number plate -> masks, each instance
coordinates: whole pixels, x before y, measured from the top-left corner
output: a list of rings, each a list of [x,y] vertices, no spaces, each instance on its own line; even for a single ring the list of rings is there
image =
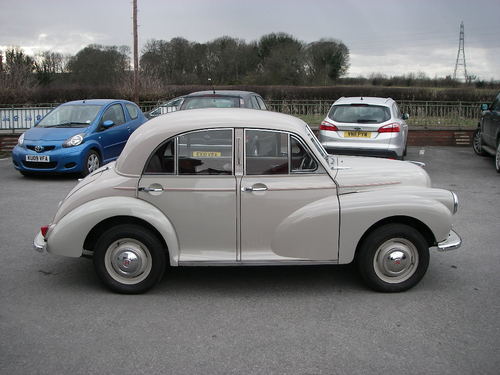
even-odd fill
[[[345,131],[344,133],[344,137],[369,138],[371,138],[371,132],[365,131]]]
[[[219,152],[200,151],[193,151],[192,154],[193,157],[202,157],[206,158],[217,157],[221,157],[223,153]]]
[[[26,155],[26,161],[33,162],[50,162],[50,157],[46,155]]]

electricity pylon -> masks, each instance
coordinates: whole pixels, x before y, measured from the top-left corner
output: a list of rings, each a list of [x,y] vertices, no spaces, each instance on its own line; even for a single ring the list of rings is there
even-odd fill
[[[466,83],[468,80],[468,76],[467,74],[466,63],[464,45],[464,27],[463,20],[460,25],[460,29],[459,46],[456,61],[453,77],[453,79],[457,79],[457,71],[459,66],[463,66],[464,79]]]

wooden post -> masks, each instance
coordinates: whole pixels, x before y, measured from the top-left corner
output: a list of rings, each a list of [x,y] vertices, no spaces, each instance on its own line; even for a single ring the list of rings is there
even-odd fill
[[[138,77],[138,43],[137,20],[137,0],[133,0],[133,37],[134,41],[133,43],[134,65],[134,76],[133,80],[134,88],[134,94],[133,101],[137,103],[139,102],[139,89],[138,84],[139,86]]]

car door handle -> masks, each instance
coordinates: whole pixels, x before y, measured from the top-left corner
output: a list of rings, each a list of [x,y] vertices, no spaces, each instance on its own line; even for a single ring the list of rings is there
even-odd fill
[[[262,191],[266,191],[268,190],[267,186],[255,186],[255,185],[251,187],[243,187],[240,189],[244,192]]]
[[[143,187],[139,187],[138,189],[139,191],[150,192],[163,192],[164,189],[162,188]]]

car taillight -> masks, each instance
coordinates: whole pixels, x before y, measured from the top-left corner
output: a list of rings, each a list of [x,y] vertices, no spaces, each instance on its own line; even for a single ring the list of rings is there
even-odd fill
[[[322,122],[319,129],[322,130],[334,131],[338,131],[338,129],[335,125],[330,123],[326,121],[322,121]]]
[[[41,233],[45,239],[48,230],[49,228],[49,226],[42,226],[40,229]]]
[[[400,132],[400,125],[397,123],[393,123],[382,126],[378,130],[379,133],[394,132]]]

